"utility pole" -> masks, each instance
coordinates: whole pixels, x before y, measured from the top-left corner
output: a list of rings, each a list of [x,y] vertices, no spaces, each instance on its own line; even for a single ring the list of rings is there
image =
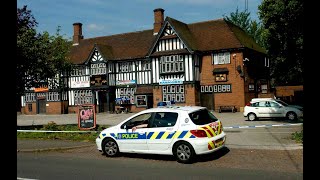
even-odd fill
[[[248,10],[248,0],[245,0],[245,12],[249,11]]]

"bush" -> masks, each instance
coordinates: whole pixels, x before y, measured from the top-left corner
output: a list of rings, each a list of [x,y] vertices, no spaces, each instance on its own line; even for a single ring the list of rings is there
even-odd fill
[[[299,143],[303,143],[303,129],[299,132],[292,133],[292,139]]]

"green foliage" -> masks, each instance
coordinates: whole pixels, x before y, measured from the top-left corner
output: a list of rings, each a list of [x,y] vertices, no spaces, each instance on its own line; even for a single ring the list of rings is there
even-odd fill
[[[230,13],[230,16],[224,16],[224,19],[238,26],[242,29],[250,36],[255,40],[257,44],[264,48],[266,47],[265,42],[265,34],[266,34],[265,30],[260,22],[258,22],[255,20],[251,20],[250,16],[250,12],[244,11],[239,13],[238,6],[236,10],[237,11]]]
[[[30,10],[27,9],[27,6],[23,6],[23,8],[17,8],[17,60],[16,79],[17,85],[16,92],[19,96],[24,92],[25,88],[38,87],[44,85],[48,85],[49,78],[51,81],[56,80],[58,84],[62,82],[61,78],[55,76],[59,75],[65,71],[70,70],[71,66],[67,58],[69,52],[71,47],[71,41],[64,38],[60,33],[60,27],[58,27],[55,35],[51,35],[47,32],[37,34],[36,29],[37,23]]]
[[[44,125],[43,128],[40,129],[43,130],[55,131],[59,130],[58,126],[55,122],[51,121],[52,122],[48,122],[48,124]]]
[[[17,138],[24,139],[59,139],[64,140],[81,141],[94,142],[96,137],[100,134],[98,133],[109,126],[106,125],[102,126],[98,125],[97,124],[96,131],[92,130],[92,132],[80,132],[78,125],[71,124],[65,125],[58,125],[54,122],[52,121],[40,128],[32,128],[32,130],[37,130],[58,131],[76,131],[74,132],[17,132]]]
[[[258,7],[260,20],[261,20],[266,30],[264,35],[266,38],[266,42],[268,53],[270,57],[271,67],[271,76],[275,81],[275,85],[298,85],[303,84],[303,62],[304,58],[303,53],[303,0],[264,0]]]
[[[299,143],[303,143],[303,129],[299,132],[292,133],[292,139]]]

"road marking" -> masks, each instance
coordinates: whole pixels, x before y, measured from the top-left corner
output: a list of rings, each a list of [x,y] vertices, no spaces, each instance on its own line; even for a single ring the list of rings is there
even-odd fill
[[[17,177],[17,180],[39,180],[37,179],[24,178]]]

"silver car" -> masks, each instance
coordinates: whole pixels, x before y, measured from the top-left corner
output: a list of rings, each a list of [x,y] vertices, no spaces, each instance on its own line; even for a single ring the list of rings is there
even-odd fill
[[[289,105],[283,101],[279,100],[280,99],[268,98],[253,98],[244,108],[244,114],[243,112],[244,117],[247,117],[249,121],[258,120],[256,119],[263,118],[286,118],[290,120],[296,120],[300,118],[303,118],[303,110],[301,107],[297,107]]]

